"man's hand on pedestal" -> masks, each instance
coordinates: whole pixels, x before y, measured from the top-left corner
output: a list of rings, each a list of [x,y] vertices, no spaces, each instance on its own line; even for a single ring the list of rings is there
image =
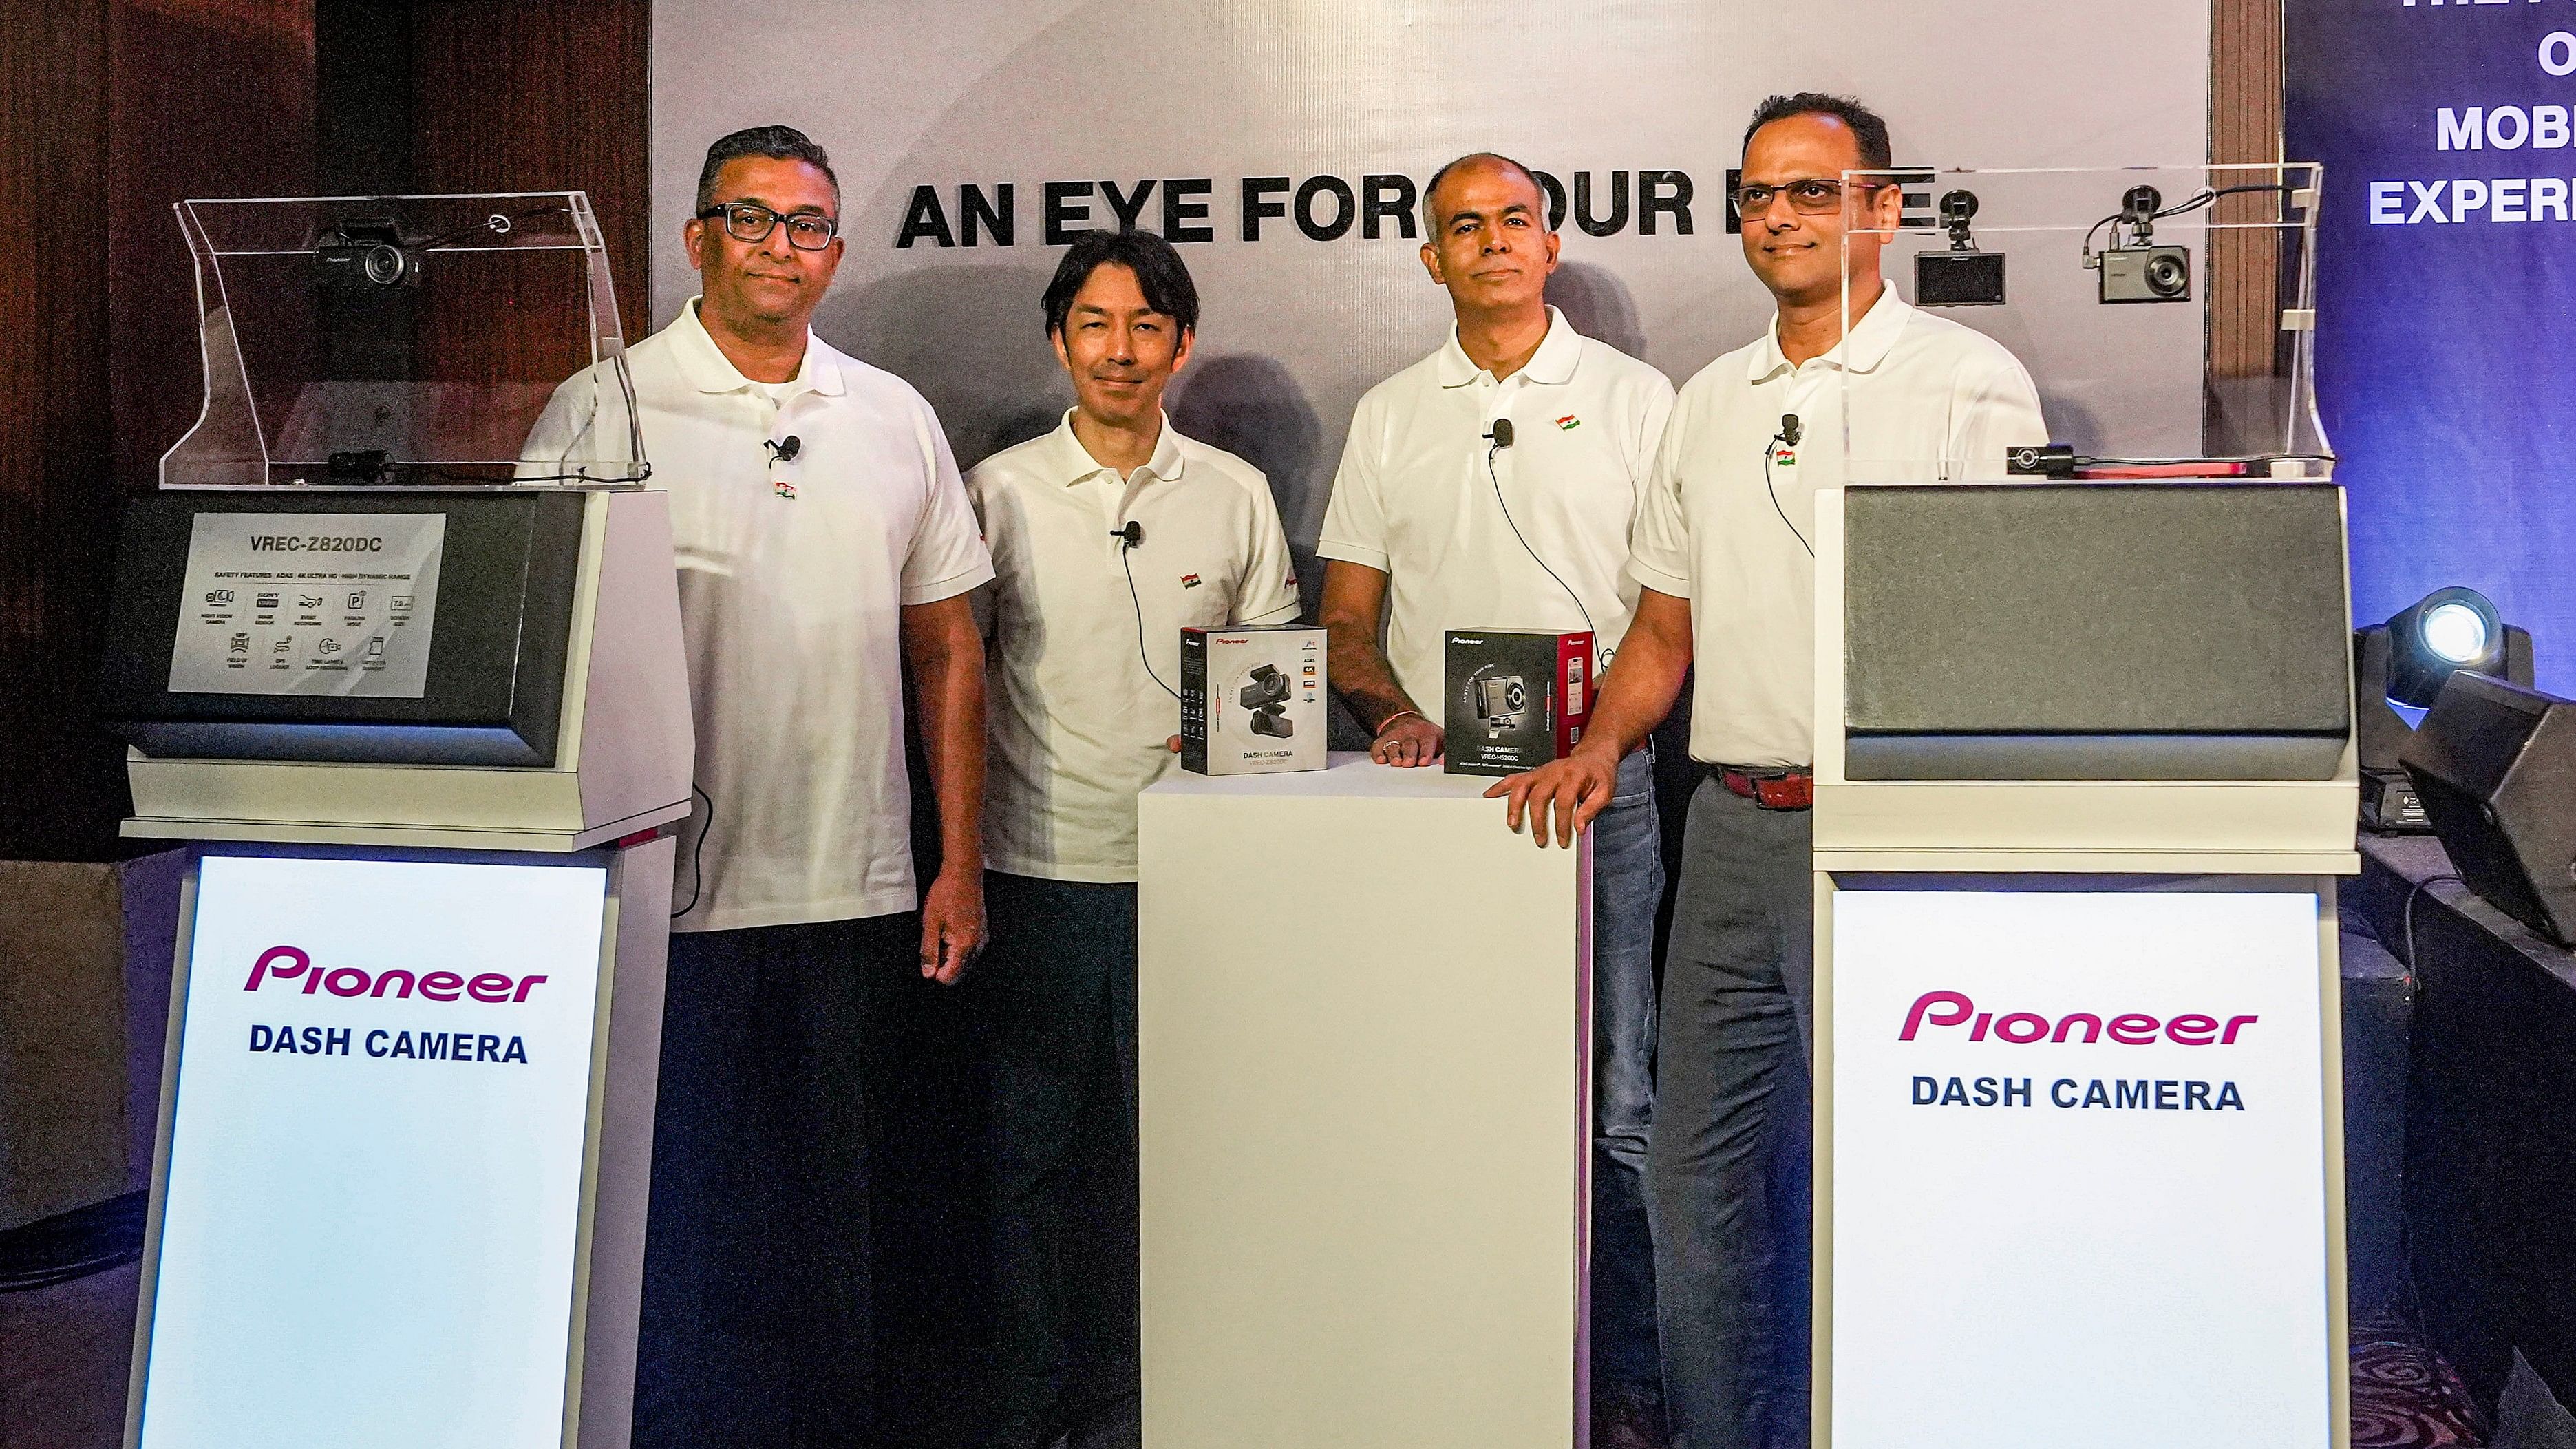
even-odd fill
[[[1570,849],[1576,837],[1610,804],[1615,794],[1619,759],[1611,749],[1592,749],[1587,742],[1565,757],[1534,770],[1505,778],[1484,792],[1487,798],[1508,796],[1507,821],[1513,832],[1521,832],[1525,813],[1529,820],[1534,843],[1542,849],[1549,845],[1551,812],[1557,844]]]
[[[1371,759],[1379,763],[1405,767],[1429,766],[1441,760],[1445,743],[1442,729],[1419,713],[1407,710],[1384,721],[1371,745]]]

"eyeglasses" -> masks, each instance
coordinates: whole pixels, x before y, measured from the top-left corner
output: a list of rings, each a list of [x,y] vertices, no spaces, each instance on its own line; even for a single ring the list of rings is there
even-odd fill
[[[752,244],[765,242],[780,223],[786,226],[791,246],[800,250],[819,251],[829,246],[837,231],[837,223],[832,218],[814,213],[797,213],[782,215],[753,202],[720,203],[698,214],[701,220],[722,217],[726,233],[735,240]]]
[[[1794,212],[1804,215],[1821,215],[1839,211],[1845,187],[1841,181],[1817,178],[1804,178],[1773,185],[1749,184],[1739,186],[1730,194],[1740,218],[1756,218],[1767,214],[1776,196],[1786,194]],[[1886,182],[1855,182],[1857,189],[1869,191],[1891,184]]]

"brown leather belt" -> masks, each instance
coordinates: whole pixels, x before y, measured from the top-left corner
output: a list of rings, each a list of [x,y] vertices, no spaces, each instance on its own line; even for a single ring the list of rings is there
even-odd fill
[[[1746,771],[1724,766],[1712,766],[1711,770],[1729,791],[1752,801],[1765,810],[1796,811],[1811,809],[1813,802],[1813,779],[1811,770]]]

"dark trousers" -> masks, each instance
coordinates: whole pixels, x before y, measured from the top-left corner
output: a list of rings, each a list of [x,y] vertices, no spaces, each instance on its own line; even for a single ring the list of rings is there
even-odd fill
[[[1814,989],[1810,815],[1765,810],[1710,779],[1699,785],[1690,802],[1661,1002],[1656,1105],[1648,1168],[1660,1332],[1670,1424],[1682,1449],[1771,1449],[1808,1443],[1807,1271],[1811,1208],[1808,1186]]]
[[[1064,882],[988,872],[985,894],[993,944],[969,983],[988,1079],[1002,1401],[997,1442],[1017,1448],[1093,1404],[1137,1393],[1139,1319],[1136,1137],[1136,998],[1137,890],[1133,884]]]
[[[914,965],[918,917],[908,915],[672,936],[665,1007],[640,1332],[634,1442],[641,1449],[815,1449],[874,1444],[867,1083],[871,1040],[887,994]]]

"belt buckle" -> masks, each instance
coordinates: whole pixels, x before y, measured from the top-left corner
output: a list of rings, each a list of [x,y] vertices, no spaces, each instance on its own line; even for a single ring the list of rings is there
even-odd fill
[[[1762,808],[1773,810],[1794,810],[1808,808],[1812,802],[1811,790],[1805,777],[1789,776],[1755,778],[1754,783],[1756,803]]]

